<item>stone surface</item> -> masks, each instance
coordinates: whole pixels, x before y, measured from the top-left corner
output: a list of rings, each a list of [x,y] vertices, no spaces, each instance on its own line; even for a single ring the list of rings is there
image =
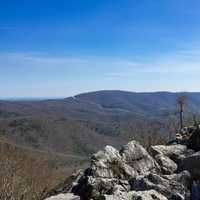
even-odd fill
[[[69,193],[65,193],[67,194],[61,194],[47,198],[46,200],[80,200],[80,197],[78,196],[74,196],[76,195]]]
[[[85,198],[85,199],[90,198],[95,198],[99,197],[102,193],[105,194],[111,194],[118,193],[126,191],[127,193],[130,189],[130,186],[128,180],[139,175],[145,175],[151,172],[156,172],[157,166],[155,161],[148,153],[139,143],[135,141],[131,141],[126,145],[122,147],[120,151],[119,151],[114,148],[110,146],[106,146],[104,150],[97,153],[92,156],[91,161],[91,166],[86,170],[84,174],[79,180],[75,187],[73,187],[72,192]]]
[[[189,172],[184,171],[179,174],[169,175],[161,176],[157,174],[150,174],[146,176],[141,176],[130,180],[131,190],[142,191],[148,190],[152,189],[167,197],[168,198],[170,198],[175,195],[178,196],[176,195],[184,196],[184,197],[189,195],[189,186],[191,181]]]
[[[91,167],[92,175],[96,177],[108,178],[112,178],[117,177],[121,175],[120,172],[121,168],[123,167],[121,161],[121,157],[118,151],[114,148],[110,146],[106,146],[104,150],[105,151],[100,151],[92,156],[91,165]],[[118,169],[115,168],[115,165],[117,165]]]
[[[106,146],[104,150],[105,151],[100,151],[92,156],[91,168],[92,174],[92,175],[96,177],[109,178],[115,178],[126,179],[128,178],[138,176],[136,175],[147,173],[152,170],[155,170],[155,163],[153,159],[147,152],[139,143],[135,141],[132,141],[126,145],[119,151],[114,148],[110,146]]]
[[[155,156],[155,159],[160,166],[161,169],[163,174],[170,174],[174,173],[177,169],[178,167],[176,163],[168,157],[161,154],[159,154]]]
[[[85,174],[79,180],[77,184],[71,191],[85,199],[94,199],[103,198],[102,193],[106,199],[113,198],[120,198],[121,194],[124,195],[133,191],[143,191],[154,190],[170,199],[176,198],[178,199],[189,196],[190,175],[189,172],[184,171],[178,174],[173,174],[177,169],[177,164],[168,157],[177,157],[186,152],[188,147],[181,145],[163,146],[161,145],[152,147],[155,157],[155,161],[139,143],[135,141],[132,141],[126,145],[119,151],[108,145],[104,150],[94,154],[92,158],[91,167],[85,171]],[[161,168],[161,171],[158,170]],[[159,169],[158,165],[160,165]]]
[[[171,159],[172,160],[178,165],[188,156],[194,153],[194,151],[190,149],[188,149],[186,145],[176,144],[172,144],[174,145],[170,145],[164,146],[166,145],[161,145],[151,146],[150,151],[151,155],[155,158],[158,154],[165,156]]]
[[[128,193],[123,193],[119,195],[106,195],[102,196],[99,200],[166,200],[168,199],[164,196],[158,193],[157,191],[153,190],[150,190],[146,191],[141,191],[137,192],[133,191]]]
[[[161,145],[151,146],[150,150],[153,156],[156,156],[158,154],[162,154],[166,156],[172,158],[170,157],[178,156],[183,154],[187,151],[187,147],[186,145],[176,144],[174,145],[168,145],[170,146]]]
[[[132,200],[167,200],[167,198],[156,191],[154,190],[148,190],[150,191],[145,191],[133,192]]]
[[[155,161],[154,160],[148,153],[139,143],[135,141],[132,141],[127,144],[128,145],[123,146],[121,150],[120,149],[120,154],[122,157],[122,162],[126,163],[127,165],[132,167],[133,168],[136,175],[145,174],[151,171],[155,171],[156,169]]]

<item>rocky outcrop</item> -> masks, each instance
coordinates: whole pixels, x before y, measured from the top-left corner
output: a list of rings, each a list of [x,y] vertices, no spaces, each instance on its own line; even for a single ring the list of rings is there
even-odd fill
[[[164,159],[168,161],[168,164],[166,163],[162,164],[164,163],[160,161],[161,167],[164,167],[164,165],[170,165],[168,168],[168,170],[172,169],[172,167],[174,171],[175,169],[175,165],[173,164],[176,163],[178,167],[182,161],[187,157],[193,154],[195,152],[191,149],[187,149],[189,148],[185,145],[177,144],[172,144],[174,145],[169,145],[167,146],[163,145],[159,145],[153,146],[150,148],[150,152],[153,157],[158,160],[158,158],[163,160]],[[170,161],[174,161],[174,163],[173,163]]]
[[[189,189],[191,181],[190,175],[188,171],[184,171],[179,174],[166,175],[150,174],[146,176],[137,177],[137,178],[131,180],[130,182],[131,186],[131,190],[142,191],[144,191],[152,189],[157,191],[169,199],[173,199],[173,197],[178,196],[182,196],[184,200],[185,199],[189,199],[190,193]]]
[[[181,159],[181,157],[186,155],[188,150],[186,145],[183,145],[177,144],[175,145],[171,145],[167,146],[163,145],[152,146],[150,149],[150,152],[154,157],[159,154],[162,155],[166,156],[175,161],[177,161]]]
[[[134,177],[140,174],[144,174],[148,172],[156,169],[155,166],[155,161],[139,143],[135,141],[133,141],[122,147],[123,148],[119,151],[114,148],[110,146],[106,146],[104,150],[105,151],[100,151],[94,155],[93,156],[91,160],[91,164],[90,171],[91,175],[97,178],[101,177],[106,178],[112,178],[127,179],[133,177]]]
[[[164,196],[158,193],[157,191],[153,190],[150,190],[146,191],[137,191],[139,192],[132,191],[127,193],[123,193],[116,195],[104,195],[99,199],[102,200],[166,200],[168,199]]]
[[[140,175],[146,175],[151,172],[155,172],[160,170],[158,165],[156,162],[148,153],[139,143],[135,141],[131,141],[131,142],[121,148],[120,152],[114,148],[110,146],[105,147],[104,151],[100,151],[92,156],[90,168],[87,169],[84,174],[79,180],[77,184],[73,187],[72,192],[82,197],[82,199],[97,199],[101,197],[101,194],[113,194],[118,191],[122,192],[126,192],[130,191],[130,187],[129,180]]]
[[[79,172],[73,183],[71,188],[67,191],[71,194],[63,194],[64,196],[56,196],[49,200],[61,200],[62,198],[68,200],[75,200],[80,198],[80,200],[191,200],[189,199],[196,200],[200,192],[200,187],[199,183],[200,177],[200,152],[195,152],[195,148],[192,150],[189,143],[192,135],[191,134],[186,143],[185,139],[182,144],[180,137],[178,142],[170,145],[163,145],[151,146],[149,154],[137,141],[132,141],[118,150],[111,146],[106,146],[104,150],[98,152],[92,156],[90,167],[83,172]],[[60,191],[66,191],[65,189],[60,188]],[[67,188],[64,185],[63,188]]]
[[[161,169],[163,174],[170,174],[174,173],[177,169],[178,167],[176,163],[168,157],[164,155],[160,154],[159,154],[155,156],[155,159],[160,166]]]

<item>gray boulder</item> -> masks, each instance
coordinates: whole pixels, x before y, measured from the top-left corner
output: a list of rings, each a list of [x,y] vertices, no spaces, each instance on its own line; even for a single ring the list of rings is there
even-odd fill
[[[187,148],[187,146],[175,144],[166,146],[162,145],[152,146],[150,150],[151,156],[137,141],[132,141],[118,150],[111,146],[106,146],[104,150],[98,152],[92,156],[90,167],[83,172],[79,172],[73,179],[72,189],[68,191],[73,193],[75,195],[69,194],[63,194],[59,196],[55,196],[48,200],[62,200],[62,198],[69,200],[150,200],[189,200],[191,188],[193,188],[193,195],[198,194],[196,185],[192,184],[193,181],[190,174],[191,171],[193,178],[200,178],[200,152],[194,153],[194,151]],[[67,191],[67,187],[61,187],[61,191]]]
[[[128,145],[123,146],[121,150],[120,149],[120,154],[122,158],[122,162],[131,167],[136,175],[145,174],[146,174],[153,171],[155,172],[157,167],[155,162],[154,160],[149,154],[139,143],[135,141],[132,141],[127,144]]]
[[[164,196],[158,193],[157,191],[153,190],[149,190],[147,191],[141,191],[135,192],[137,191],[132,191],[128,193],[123,193],[119,195],[106,195],[102,196],[99,200],[166,200],[168,199]]]
[[[165,196],[170,199],[174,199],[171,197],[178,196],[183,196],[186,200],[190,195],[189,188],[191,181],[190,175],[188,171],[184,171],[179,174],[167,175],[150,174],[146,176],[140,176],[131,180],[130,179],[131,190],[140,191],[144,191],[153,189],[154,190]]]
[[[93,155],[91,159],[91,166],[90,168],[93,176],[96,177],[109,178],[113,178],[121,176],[121,172],[123,169],[123,164],[121,161],[121,157],[118,150],[111,146],[106,146],[104,150],[105,151],[100,151]],[[133,175],[135,174],[130,173],[129,175]]]
[[[185,153],[187,150],[187,146],[185,145],[177,144],[173,144],[175,145],[164,146],[166,145],[161,145],[151,146],[150,151],[154,157],[155,156],[158,154],[162,154],[169,157],[177,156],[185,154]]]
[[[132,200],[167,200],[167,198],[156,191],[154,190],[148,190],[150,191],[145,191],[133,192]]]
[[[137,176],[138,175],[147,173],[151,171],[155,171],[156,166],[154,160],[148,153],[139,143],[135,141],[131,141],[131,142],[124,146],[123,146],[121,150],[119,151],[114,148],[110,146],[106,146],[104,150],[105,151],[100,151],[92,156],[91,166],[90,168],[93,176],[95,177],[110,178],[114,178],[125,179]]]
[[[50,197],[44,200],[80,200],[80,197],[79,196],[75,196],[75,195],[71,193],[67,193],[65,194],[61,194],[54,196]]]
[[[159,154],[155,156],[155,159],[160,166],[161,169],[163,174],[172,174],[176,171],[178,167],[176,163],[168,157],[164,155],[160,154]]]
[[[178,165],[179,165],[182,160],[193,153],[194,153],[194,151],[190,149],[188,149],[186,145],[176,144],[172,145],[167,145],[169,146],[161,145],[151,146],[150,151],[151,155],[155,158],[156,155],[160,154],[170,158],[172,160]]]
[[[128,180],[139,175],[146,175],[151,172],[156,172],[157,168],[156,162],[154,160],[148,153],[137,141],[132,141],[126,145],[119,151],[114,148],[110,146],[106,146],[104,150],[97,153],[92,156],[90,168],[87,169],[82,177],[78,181],[76,185],[72,188],[72,192],[80,196],[84,199],[94,198],[94,199],[98,198],[102,194],[111,194],[123,192],[127,192],[130,190],[130,186]]]

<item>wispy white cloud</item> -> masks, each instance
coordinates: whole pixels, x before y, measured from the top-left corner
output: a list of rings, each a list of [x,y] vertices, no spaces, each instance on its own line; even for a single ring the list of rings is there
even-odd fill
[[[134,60],[121,58],[95,56],[91,57],[76,56],[72,57],[66,56],[55,56],[36,53],[0,53],[0,67],[5,67],[18,68],[22,67],[31,68],[41,68],[41,67],[54,70],[56,68],[72,68],[82,69],[87,68],[95,71],[96,68],[103,71],[106,77],[118,78],[127,77],[133,77],[137,75],[148,74],[166,74],[175,73],[193,74],[195,73],[200,75],[200,49],[184,49],[169,54],[165,54],[149,58],[145,57],[141,57]]]
[[[112,77],[119,77],[117,78],[124,77],[133,77],[137,74],[158,74],[158,73],[163,75],[166,74],[174,73],[175,74],[179,73],[191,75],[189,74],[199,74],[200,76],[200,50],[196,49],[192,50],[182,50],[174,52],[169,54],[156,56],[146,60],[144,57],[144,60],[140,59],[140,61],[138,61],[137,65],[133,65],[132,67],[125,65],[121,71],[117,71],[107,74],[107,76]],[[128,60],[127,63],[129,62]]]
[[[2,96],[21,96],[37,96],[38,93],[43,94],[47,96],[56,94],[58,96],[77,93],[87,91],[103,89],[117,89],[137,91],[145,91],[168,90],[178,91],[183,90],[192,90],[196,91],[200,90],[199,86],[200,66],[200,50],[192,48],[188,50],[183,49],[173,53],[150,57],[152,58],[143,57],[132,59],[105,57],[100,56],[92,57],[76,56],[72,57],[64,56],[55,56],[42,53],[0,53],[0,72],[1,92]]]
[[[129,59],[113,57],[91,56],[56,56],[43,53],[24,53],[22,52],[0,53],[0,57],[1,59],[0,64],[1,66],[2,62],[7,60],[14,61],[27,62],[27,61],[31,63],[42,64],[44,63],[49,64],[63,64],[72,62],[81,63],[101,63],[99,64],[107,63],[115,65],[121,65],[121,66],[125,65],[129,67],[138,68],[142,67],[143,68],[156,68],[160,65],[161,69],[163,65],[168,65],[168,67],[176,67],[173,65],[177,65],[178,70],[179,66],[184,64],[184,66],[198,64],[200,63],[200,49],[183,49],[170,53],[166,54],[162,54],[153,56],[150,58],[144,56],[138,57],[135,59]]]
[[[49,55],[34,53],[0,53],[0,67],[3,66],[16,67],[18,68],[26,66],[27,67],[47,67],[52,68],[52,67],[56,68],[61,67],[89,67],[93,68],[98,67],[103,68],[107,67],[107,69],[115,67],[120,67],[127,66],[132,68],[137,67],[138,67],[142,64],[138,62],[125,59],[111,58],[107,57],[95,56],[57,56]]]

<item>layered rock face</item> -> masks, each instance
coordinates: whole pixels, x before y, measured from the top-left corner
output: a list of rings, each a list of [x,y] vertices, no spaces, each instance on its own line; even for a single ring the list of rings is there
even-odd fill
[[[192,148],[195,150],[190,149],[189,138],[186,146],[185,139],[182,145],[179,136],[179,141],[167,146],[163,145],[152,146],[149,153],[136,141],[132,141],[122,147],[119,151],[111,146],[106,146],[104,150],[92,155],[90,167],[83,172],[79,173],[71,188],[67,194],[62,194],[46,199],[49,200],[74,200],[78,199],[83,200],[191,200],[200,200],[200,188],[199,184],[200,176],[200,152],[195,152],[199,147]],[[198,136],[195,129],[195,134]]]

